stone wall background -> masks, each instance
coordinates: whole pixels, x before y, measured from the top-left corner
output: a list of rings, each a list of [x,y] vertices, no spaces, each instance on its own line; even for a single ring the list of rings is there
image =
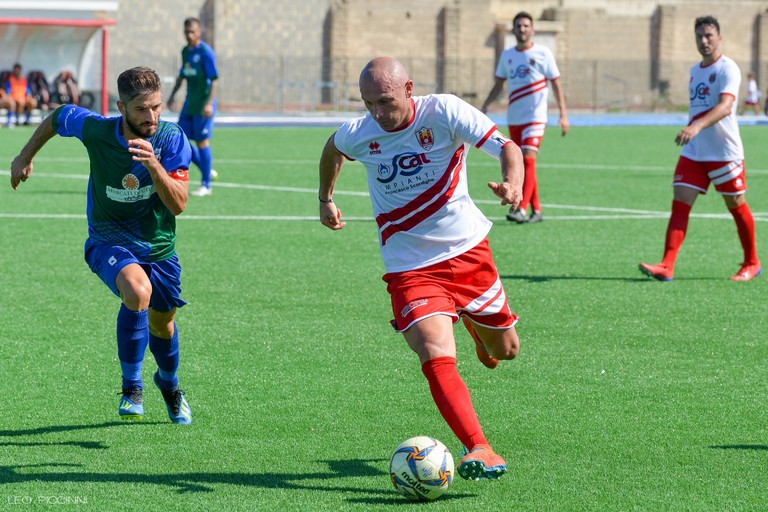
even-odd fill
[[[535,17],[536,40],[551,47],[556,54],[570,108],[603,110],[617,109],[679,108],[686,105],[688,68],[700,59],[694,43],[693,21],[698,15],[711,14],[719,18],[725,53],[739,64],[744,75],[753,68],[763,89],[768,85],[768,36],[766,24],[768,1],[746,0],[531,0],[522,2],[507,0],[278,0],[135,0],[121,2],[115,27],[110,28],[109,85],[123,69],[139,64],[154,67],[171,86],[178,69],[183,39],[183,20],[190,15],[201,18],[206,26],[204,37],[217,50],[220,72],[220,104],[222,109],[275,111],[337,109],[359,109],[356,76],[370,57],[386,54],[402,59],[416,84],[417,93],[442,92],[456,93],[476,105],[482,102],[492,84],[497,55],[510,41],[511,18],[520,10],[526,10]]]

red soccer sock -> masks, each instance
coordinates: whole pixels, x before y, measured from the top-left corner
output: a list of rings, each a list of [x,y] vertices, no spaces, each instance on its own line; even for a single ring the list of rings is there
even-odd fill
[[[434,400],[441,414],[451,429],[463,445],[470,449],[478,444],[488,444],[472,404],[469,391],[457,370],[455,357],[438,357],[422,363],[422,370],[429,383],[430,390]]]
[[[680,201],[673,200],[672,205],[672,210],[667,229],[665,242],[664,255],[661,263],[673,270],[678,252],[684,240],[687,230],[691,206]]]
[[[730,211],[736,223],[739,237],[744,251],[744,265],[755,265],[759,264],[756,248],[755,233],[755,224],[752,212],[747,203],[745,202]]]
[[[537,187],[536,174],[536,156],[524,156],[524,167],[523,198],[520,204],[520,209],[526,211],[529,204],[534,201],[533,208],[536,212],[541,210],[537,209],[538,203],[538,196],[536,192]]]

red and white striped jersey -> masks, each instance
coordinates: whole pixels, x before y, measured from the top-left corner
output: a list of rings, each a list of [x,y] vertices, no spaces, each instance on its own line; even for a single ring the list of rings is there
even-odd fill
[[[467,153],[472,145],[497,158],[503,146],[511,142],[488,117],[458,97],[446,93],[411,98],[412,118],[405,127],[391,132],[384,131],[369,114],[343,124],[334,136],[335,147],[348,159],[361,161],[367,172],[369,190],[378,231],[382,257],[387,272],[400,272],[425,267],[454,257],[474,247],[485,238],[492,224],[475,205],[468,194],[466,164]]]
[[[682,148],[681,155],[695,161],[730,161],[744,159],[744,152],[736,115],[741,78],[741,73],[736,63],[722,54],[717,61],[705,67],[698,63],[691,68],[689,87],[690,96],[689,111],[689,125],[706,114],[719,103],[721,95],[726,94],[734,97],[731,113],[713,125],[702,130]]]
[[[536,122],[547,123],[548,80],[559,78],[560,73],[551,51],[545,46],[535,44],[526,50],[520,50],[515,47],[508,48],[501,55],[495,73],[496,77],[507,80],[508,102],[507,120],[509,125],[521,125]]]

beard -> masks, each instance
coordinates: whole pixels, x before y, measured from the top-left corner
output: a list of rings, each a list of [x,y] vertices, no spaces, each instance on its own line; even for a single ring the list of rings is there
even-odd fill
[[[135,124],[128,116],[124,116],[124,119],[131,132],[143,138],[147,138],[155,134],[158,126],[150,123],[139,126]]]

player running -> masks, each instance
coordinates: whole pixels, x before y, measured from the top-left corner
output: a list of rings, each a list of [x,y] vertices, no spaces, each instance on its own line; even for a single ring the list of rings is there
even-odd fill
[[[730,278],[735,281],[748,281],[761,274],[761,265],[757,256],[754,217],[745,199],[746,183],[743,146],[736,117],[737,101],[741,78],[740,70],[735,62],[723,54],[720,48],[722,40],[719,23],[714,17],[705,16],[695,19],[695,40],[702,60],[691,68],[689,86],[690,97],[688,125],[677,135],[675,142],[683,147],[673,177],[674,196],[671,215],[667,228],[663,258],[660,264],[639,263],[640,272],[660,281],[673,281],[676,257],[686,235],[690,212],[697,197],[706,192],[710,184],[721,194],[736,224],[744,255],[740,270]]]
[[[466,479],[498,478],[507,471],[506,461],[492,450],[478,421],[468,389],[457,370],[453,325],[460,317],[475,341],[477,355],[483,364],[494,369],[501,359],[513,359],[519,351],[519,339],[514,327],[518,318],[512,313],[486,238],[491,225],[469,197],[467,185],[466,156],[472,145],[501,160],[502,183],[487,183],[504,205],[517,206],[522,196],[523,167],[521,149],[499,132],[493,122],[472,106],[452,95],[412,96],[413,85],[401,63],[387,56],[370,60],[361,73],[359,84],[362,98],[369,113],[364,117],[344,123],[327,142],[320,161],[320,222],[334,231],[346,226],[333,199],[334,186],[345,159],[360,161],[366,168],[381,250],[394,317],[392,324],[418,356],[434,400],[445,421],[469,452],[460,459],[457,472]]]
[[[490,105],[500,94],[506,80],[508,92],[507,120],[511,139],[522,148],[525,171],[522,201],[518,207],[510,209],[506,219],[519,223],[537,223],[543,220],[536,176],[536,160],[547,122],[548,98],[548,80],[551,84],[559,109],[559,124],[563,137],[567,134],[570,126],[568,118],[564,93],[560,81],[560,73],[552,53],[547,47],[533,43],[535,31],[531,15],[525,12],[519,12],[513,20],[513,32],[516,38],[517,44],[503,52],[499,59],[495,73],[495,82],[480,110],[485,113]],[[529,203],[532,209],[531,216],[526,216]]]
[[[167,103],[170,110],[174,108],[174,98],[182,83],[186,79],[186,98],[179,116],[178,123],[190,140],[195,141],[192,151],[192,161],[200,170],[202,175],[201,186],[191,195],[200,196],[208,196],[212,194],[211,181],[216,178],[216,172],[212,168],[212,151],[210,145],[217,107],[216,96],[218,74],[215,54],[212,48],[201,39],[201,24],[197,18],[187,18],[184,22],[184,33],[188,44],[182,50],[182,65]]]
[[[15,189],[32,175],[34,155],[55,135],[78,138],[89,151],[90,173],[87,194],[88,237],[85,243],[85,259],[91,269],[122,302],[117,317],[117,345],[122,374],[122,395],[117,409],[120,419],[139,420],[144,417],[142,363],[148,345],[159,367],[153,379],[166,403],[169,417],[173,423],[188,424],[192,423],[192,414],[184,393],[178,388],[179,345],[175,317],[176,308],[187,304],[180,297],[180,267],[175,250],[175,217],[186,208],[190,146],[179,126],[158,119],[162,108],[161,82],[157,74],[149,68],[138,67],[122,72],[117,79],[120,117],[105,118],[76,105],[62,105],[41,123],[11,165],[11,186]]]

